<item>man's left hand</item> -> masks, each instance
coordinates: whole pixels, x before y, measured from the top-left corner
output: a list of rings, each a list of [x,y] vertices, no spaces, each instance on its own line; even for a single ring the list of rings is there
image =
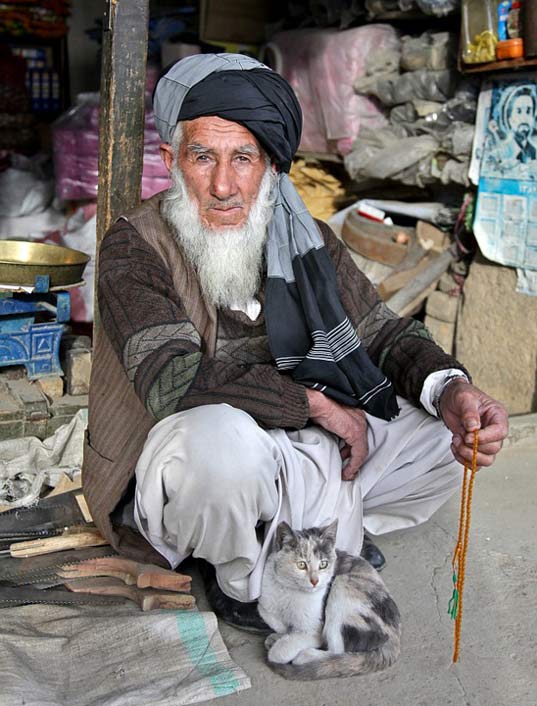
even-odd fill
[[[473,453],[474,431],[479,430],[477,462],[478,467],[489,466],[493,463],[496,455],[500,450],[508,433],[508,415],[504,406],[499,402],[466,381],[457,379],[450,383],[442,395],[440,402],[440,411],[445,424],[453,434],[453,438],[451,447],[454,457],[462,464],[471,465]]]

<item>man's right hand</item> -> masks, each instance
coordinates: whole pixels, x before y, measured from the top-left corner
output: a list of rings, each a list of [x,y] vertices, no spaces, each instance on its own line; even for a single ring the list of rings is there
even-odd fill
[[[345,445],[341,450],[342,459],[348,461],[342,470],[342,479],[351,481],[357,474],[368,455],[367,424],[366,416],[362,409],[348,407],[338,403],[316,390],[308,389],[306,390],[310,411],[309,417],[314,423],[335,434],[344,441]]]

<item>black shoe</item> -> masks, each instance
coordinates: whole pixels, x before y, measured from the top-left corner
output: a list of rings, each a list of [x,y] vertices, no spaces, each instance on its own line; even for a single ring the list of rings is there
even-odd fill
[[[376,546],[368,535],[364,534],[363,543],[360,556],[370,563],[377,571],[381,571],[384,567],[386,563],[386,559],[380,549]]]
[[[257,601],[249,602],[241,602],[224,594],[217,583],[214,567],[205,561],[199,561],[199,569],[204,583],[206,594],[210,607],[220,620],[239,629],[253,633],[266,635],[272,632],[271,628],[263,621],[257,610]]]

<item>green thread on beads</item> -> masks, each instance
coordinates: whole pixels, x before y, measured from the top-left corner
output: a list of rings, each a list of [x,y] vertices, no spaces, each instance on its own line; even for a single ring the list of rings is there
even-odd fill
[[[457,586],[456,587],[457,581],[456,574],[453,575],[453,580],[455,587],[453,590],[452,596],[449,602],[448,607],[448,613],[454,621],[457,616],[458,611],[459,599],[459,592]]]

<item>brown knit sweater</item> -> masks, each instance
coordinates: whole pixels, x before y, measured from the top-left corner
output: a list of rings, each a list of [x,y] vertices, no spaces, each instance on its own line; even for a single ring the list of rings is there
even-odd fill
[[[102,328],[95,348],[90,393],[90,417],[84,464],[84,489],[97,524],[115,547],[134,557],[155,560],[159,558],[138,534],[112,528],[109,516],[125,492],[147,434],[153,424],[171,413],[201,405],[224,402],[250,413],[263,427],[300,428],[307,423],[309,411],[304,387],[277,371],[269,350],[263,311],[254,322],[241,312],[213,309],[203,301],[195,275],[160,215],[158,195],[113,225],[103,240],[100,252],[98,292]],[[335,265],[340,299],[372,359],[394,383],[396,391],[418,406],[423,382],[429,373],[446,368],[463,368],[455,359],[441,351],[420,322],[395,316],[380,300],[367,278],[356,268],[345,247],[322,222],[318,224]]]

